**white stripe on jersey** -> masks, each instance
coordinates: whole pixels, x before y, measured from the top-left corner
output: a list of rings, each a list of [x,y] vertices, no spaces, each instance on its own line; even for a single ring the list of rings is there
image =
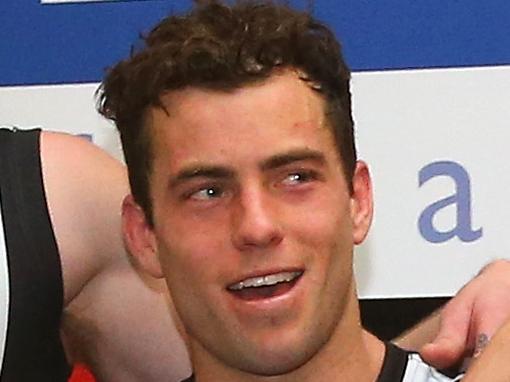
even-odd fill
[[[6,342],[8,319],[9,309],[9,277],[7,255],[7,250],[5,240],[5,235],[3,227],[1,208],[0,210],[0,375],[1,373]]]
[[[418,354],[412,352],[409,356],[405,374],[401,382],[453,382],[460,381],[463,375],[460,375],[452,379],[440,373],[436,370],[430,366],[425,363]]]

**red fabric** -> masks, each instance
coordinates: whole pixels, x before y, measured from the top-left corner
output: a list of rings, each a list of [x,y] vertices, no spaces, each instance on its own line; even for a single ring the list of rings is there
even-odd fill
[[[91,372],[83,365],[77,365],[74,366],[73,372],[69,380],[69,382],[95,382],[95,379]]]

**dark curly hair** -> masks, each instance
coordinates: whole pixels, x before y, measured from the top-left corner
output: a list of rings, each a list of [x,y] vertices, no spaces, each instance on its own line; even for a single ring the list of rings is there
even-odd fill
[[[327,104],[326,112],[332,127],[347,181],[350,185],[356,162],[356,154],[351,111],[350,72],[342,57],[340,46],[330,29],[307,13],[293,10],[286,6],[264,1],[240,1],[230,6],[217,1],[201,1],[196,4],[190,12],[182,16],[172,15],[161,21],[144,39],[144,47],[110,69],[98,90],[98,112],[115,122],[119,131],[128,168],[131,191],[137,203],[142,207],[150,224],[153,223],[149,184],[152,160],[151,139],[145,119],[150,107],[163,107],[160,101],[162,94],[189,86],[227,91],[266,79],[277,69],[292,68],[301,73],[300,78],[310,83],[310,88],[321,93]]]

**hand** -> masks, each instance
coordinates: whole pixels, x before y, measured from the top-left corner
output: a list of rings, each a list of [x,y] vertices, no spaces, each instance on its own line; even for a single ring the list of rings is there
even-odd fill
[[[489,381],[494,382],[506,382],[510,381],[510,364],[508,361],[510,358],[510,321],[508,321],[502,328],[498,330],[485,351],[475,361],[470,367],[466,375],[462,380],[464,382]]]
[[[421,348],[420,353],[424,360],[437,368],[443,368],[450,367],[461,362],[463,358],[479,354],[487,341],[483,341],[483,335],[488,341],[510,316],[510,260],[497,260],[483,268],[479,275],[462,288],[458,294],[445,306],[441,313],[441,326],[435,339]]]

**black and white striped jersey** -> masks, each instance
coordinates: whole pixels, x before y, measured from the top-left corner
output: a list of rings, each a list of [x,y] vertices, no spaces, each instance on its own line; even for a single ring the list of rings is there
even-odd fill
[[[413,352],[408,352],[390,343],[386,343],[386,353],[382,369],[376,382],[456,382],[461,380],[463,374],[453,375],[448,375],[444,372],[439,371],[424,362],[418,354]]]
[[[42,178],[39,145],[40,130],[27,131],[0,129],[0,209],[1,215],[0,238],[0,382],[48,381],[55,382],[66,381],[70,373],[60,339],[59,332],[63,303],[63,285],[59,255],[47,207]]]

